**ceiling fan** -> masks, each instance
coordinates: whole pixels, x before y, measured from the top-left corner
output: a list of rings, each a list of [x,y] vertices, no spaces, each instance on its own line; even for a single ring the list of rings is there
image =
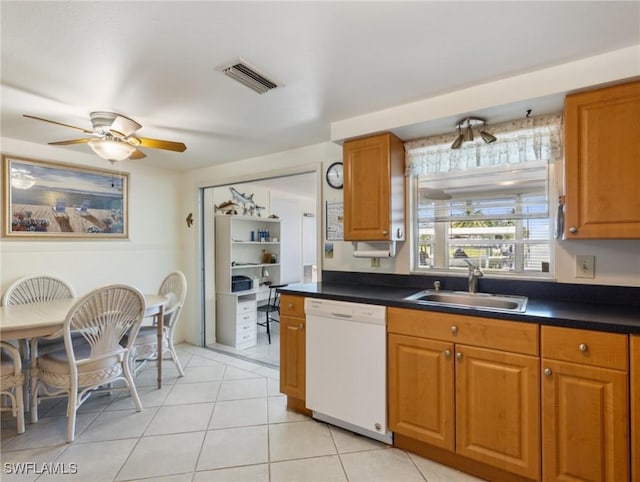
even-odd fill
[[[113,112],[98,111],[90,113],[90,118],[92,125],[92,130],[86,129],[31,115],[23,114],[24,117],[63,126],[84,132],[92,137],[48,143],[52,145],[67,145],[87,143],[97,155],[113,163],[114,162],[128,159],[135,160],[147,157],[138,147],[161,149],[179,152],[186,151],[186,146],[182,143],[141,137],[134,135],[142,126],[130,118]]]

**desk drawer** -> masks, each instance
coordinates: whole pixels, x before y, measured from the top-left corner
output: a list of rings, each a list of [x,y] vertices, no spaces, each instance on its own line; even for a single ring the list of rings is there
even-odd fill
[[[547,326],[541,326],[541,347],[542,357],[552,359],[628,371],[628,335],[570,328]]]
[[[257,321],[257,313],[255,310],[251,312],[238,314],[236,321],[237,325],[239,325],[244,324],[249,322],[255,324]]]
[[[237,306],[237,312],[238,314],[251,312],[255,312],[257,308],[257,303],[254,299],[249,301],[238,301]]]

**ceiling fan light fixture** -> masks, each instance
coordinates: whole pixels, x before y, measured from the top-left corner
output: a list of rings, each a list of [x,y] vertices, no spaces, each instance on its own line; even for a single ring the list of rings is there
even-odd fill
[[[96,154],[102,158],[109,161],[121,161],[130,157],[136,149],[135,147],[125,142],[112,139],[91,139],[88,143],[89,145]]]

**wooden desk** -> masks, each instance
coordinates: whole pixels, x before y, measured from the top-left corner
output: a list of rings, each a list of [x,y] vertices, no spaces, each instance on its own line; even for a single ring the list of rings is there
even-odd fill
[[[62,329],[67,313],[80,298],[67,299],[40,303],[31,303],[0,307],[0,340],[5,341],[51,335]],[[162,381],[162,359],[161,355],[163,331],[164,306],[168,300],[166,296],[154,294],[145,296],[146,309],[145,317],[156,317],[157,325],[158,348],[157,373],[157,386],[161,389]]]

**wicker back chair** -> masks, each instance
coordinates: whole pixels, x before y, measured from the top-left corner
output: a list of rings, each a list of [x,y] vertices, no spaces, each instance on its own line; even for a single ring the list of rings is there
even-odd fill
[[[30,275],[17,280],[7,289],[3,296],[2,302],[3,306],[52,301],[62,299],[71,298],[76,297],[73,288],[64,281],[56,277],[45,275]]]
[[[43,396],[68,396],[67,415],[68,415],[67,442],[74,441],[76,412],[83,402],[96,390],[106,385],[108,391],[127,390],[132,397],[138,411],[143,409],[134,384],[130,368],[130,356],[131,342],[124,347],[120,343],[125,334],[129,333],[135,338],[145,313],[145,299],[141,292],[135,288],[124,285],[111,285],[94,290],[85,296],[74,305],[67,314],[63,329],[65,350],[39,356],[31,405],[32,411],[37,421],[38,400]],[[71,335],[72,331],[81,335],[82,343],[73,342]],[[126,386],[116,389],[110,385],[117,380],[123,380]]]
[[[42,274],[36,274],[23,277],[15,281],[5,292],[2,299],[3,306],[7,306],[52,301],[76,297],[74,289],[62,279],[53,276]],[[46,353],[59,350],[64,348],[62,333],[58,332],[50,336],[31,339],[29,344],[29,340],[20,340],[20,347],[26,362],[30,362],[30,372],[34,372],[36,368],[35,364],[39,353]],[[25,390],[24,398],[28,401],[29,392]]]
[[[25,429],[23,389],[24,385],[24,376],[22,369],[21,355],[17,349],[9,343],[0,341],[0,395],[8,397],[11,403],[11,407],[3,408],[1,411],[10,410],[16,419],[17,427],[17,433],[23,433]]]
[[[163,336],[163,345],[160,356],[164,358],[165,354],[173,361],[179,372],[180,376],[184,376],[184,371],[176,353],[173,338],[174,332],[187,294],[187,283],[185,275],[179,271],[173,271],[163,281],[159,289],[159,294],[166,296],[169,300],[165,306],[164,311]],[[134,362],[138,362],[135,369],[136,373],[143,367],[148,360],[158,357],[157,336],[157,326],[142,326],[134,343],[131,356]]]

